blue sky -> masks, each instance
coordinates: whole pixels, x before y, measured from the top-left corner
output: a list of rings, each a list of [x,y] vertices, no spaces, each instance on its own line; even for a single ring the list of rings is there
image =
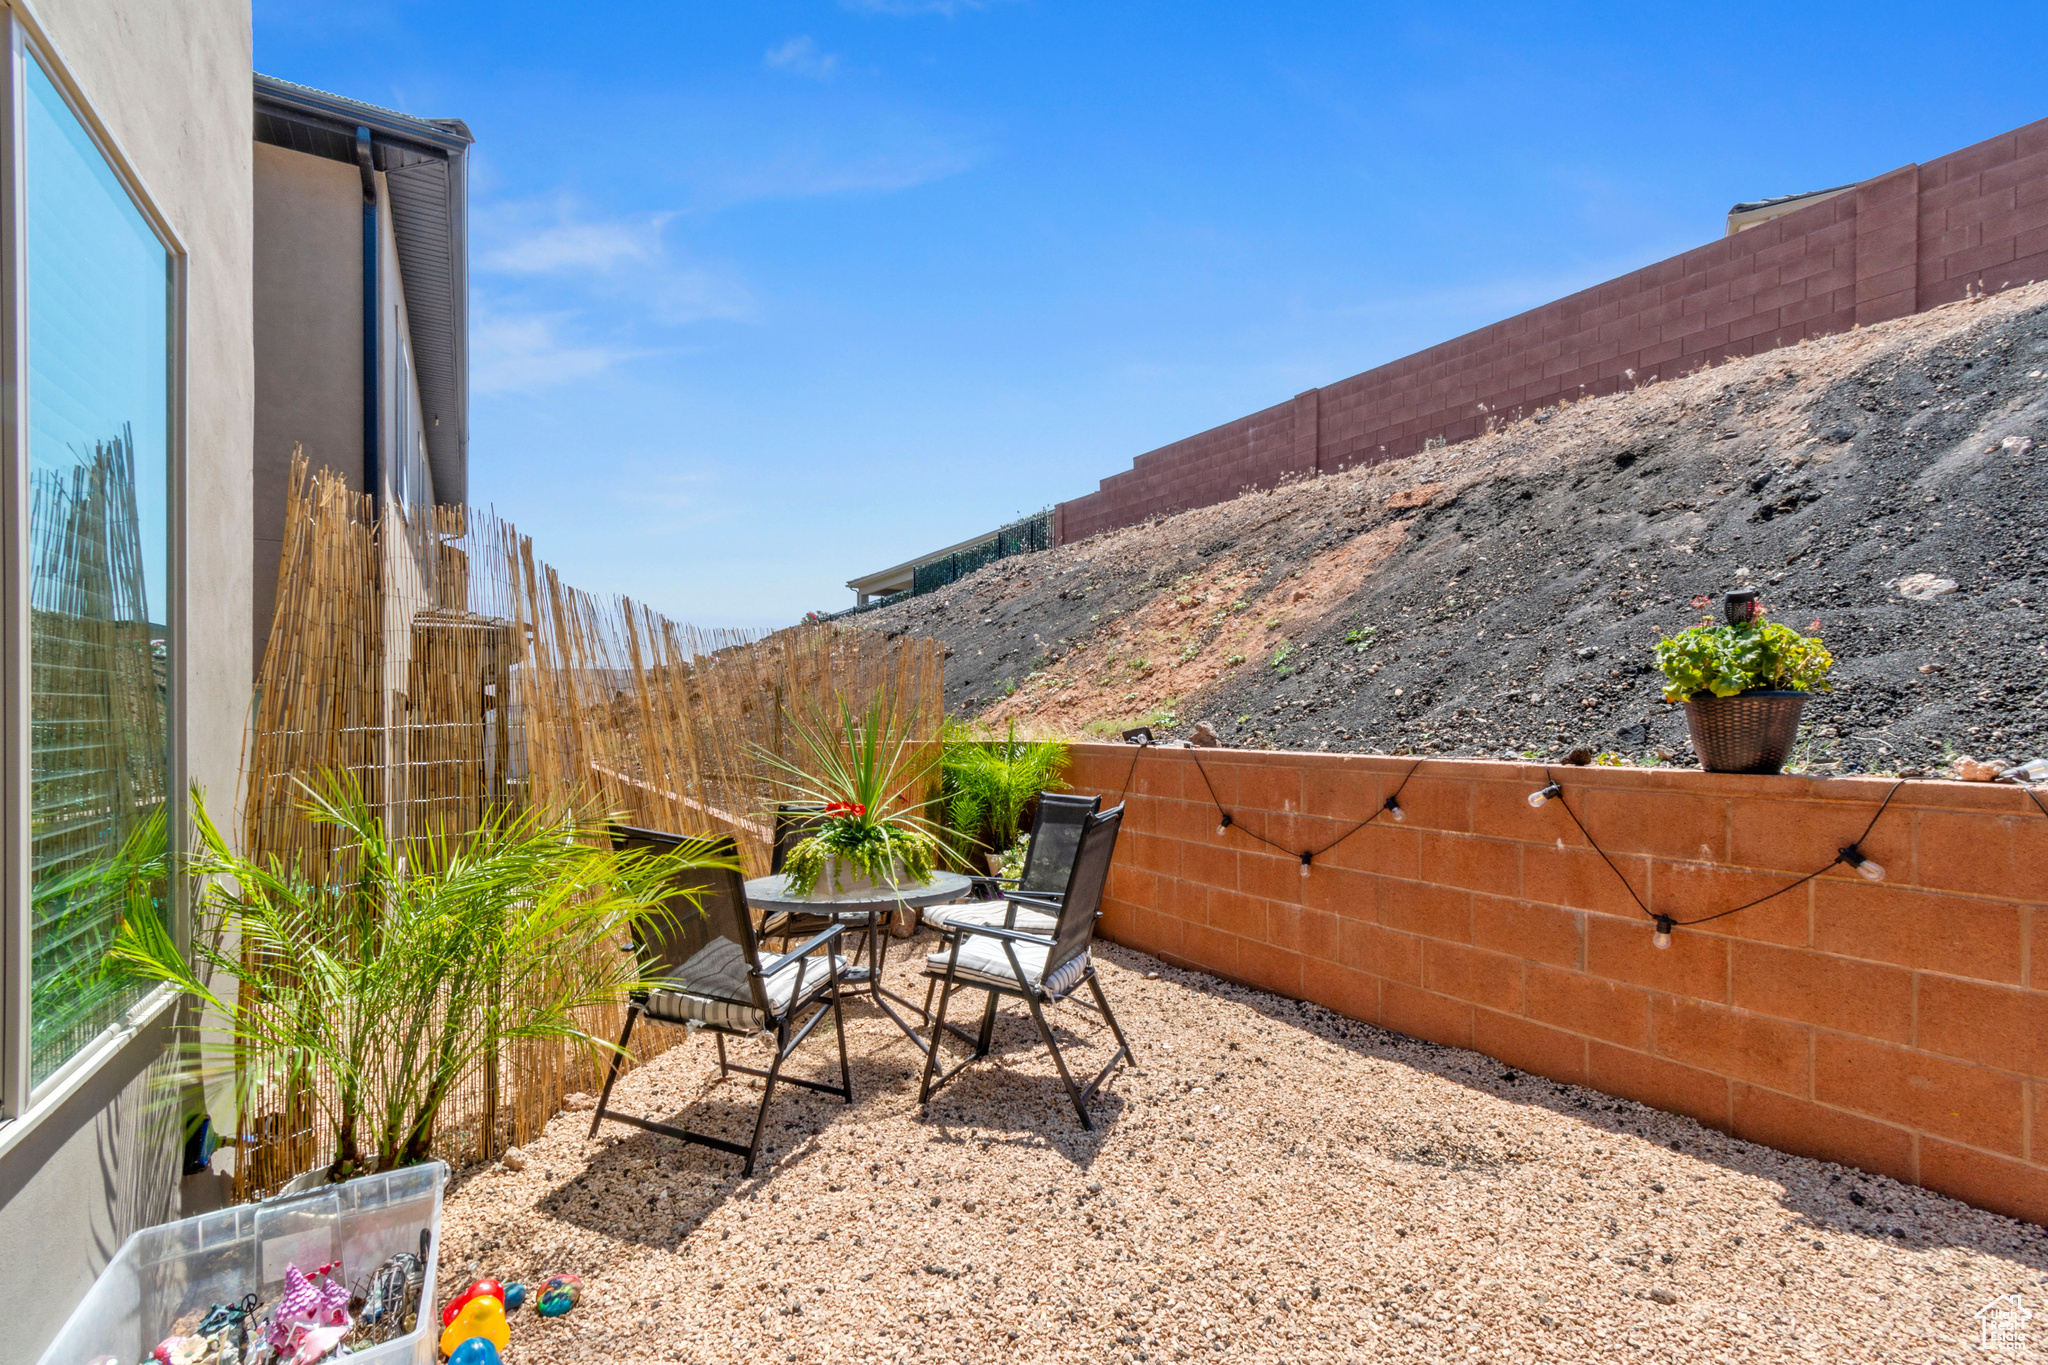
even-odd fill
[[[2040,8],[1894,5],[1545,7],[1035,3],[1031,0],[816,0],[812,3],[405,4],[390,0],[256,0],[257,69],[424,116],[465,118],[475,135],[471,496],[515,521],[574,585],[633,596],[700,626],[783,625],[810,608],[851,604],[843,582],[1087,491],[1138,453],[1709,240],[1731,202],[1833,185],[1931,158],[2047,114],[2048,99],[2013,60],[2045,50]]]

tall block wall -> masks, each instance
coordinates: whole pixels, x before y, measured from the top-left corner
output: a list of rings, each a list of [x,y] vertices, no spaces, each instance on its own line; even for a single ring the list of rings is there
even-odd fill
[[[1412,454],[1433,437],[1455,442],[1484,432],[1487,422],[1800,341],[1909,314],[1982,292],[2048,277],[2048,119],[1922,165],[1909,165],[1865,181],[1857,189],[1145,454],[1090,494],[1060,505],[1057,526],[1062,543],[1171,512],[1227,500],[1250,488]]]
[[[1821,867],[1862,834],[1892,784],[1884,779],[1815,780],[1630,769],[1556,769],[1571,808],[1615,865],[1611,868],[1557,803],[1532,810],[1526,797],[1546,782],[1542,767],[1479,761],[1400,758],[1221,750],[1158,749],[1082,743],[1069,780],[1127,806],[1101,927],[1114,941],[1414,1036],[1479,1051],[1526,1071],[1679,1112],[1746,1139],[1917,1183],[2010,1215],[2048,1223],[2048,963],[2033,962],[2036,925],[2048,927],[2048,818],[2015,787],[1907,782],[1861,845],[1889,874],[1874,884],[1841,865],[1737,915],[1679,930],[1664,951],[1616,870],[1654,912],[1686,921],[1753,900]],[[1379,815],[1300,871],[1299,849],[1321,850],[1375,813],[1398,788],[1403,822]],[[1210,788],[1236,824],[1220,835]]]

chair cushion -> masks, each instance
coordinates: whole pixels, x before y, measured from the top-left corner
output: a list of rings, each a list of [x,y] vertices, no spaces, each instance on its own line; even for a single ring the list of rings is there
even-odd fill
[[[950,929],[965,925],[1004,927],[1009,901],[968,901],[928,908],[923,913],[924,923],[943,929]],[[1018,905],[1014,923],[1008,926],[1025,932],[1051,934],[1056,926],[1056,917],[1036,908]]]
[[[771,1022],[751,1003],[747,963],[741,946],[721,938],[706,945],[665,982],[649,991],[646,1009],[650,1016],[668,1022],[695,1022],[742,1030],[762,1030]],[[832,976],[823,955],[814,955],[786,965],[763,982],[773,1014],[779,1017],[814,998],[828,987]],[[792,1000],[800,971],[803,977],[803,999]],[[847,963],[836,955],[832,962],[843,975]]]
[[[1004,941],[987,936],[966,934],[960,944],[954,979],[964,983],[987,983],[1017,989],[1021,984],[1012,970]],[[1024,972],[1024,986],[1043,990],[1048,996],[1063,996],[1082,981],[1089,967],[1089,956],[1085,953],[1063,964],[1051,981],[1040,983],[1049,949],[1043,945],[1014,943],[1017,959]],[[950,950],[928,955],[928,972],[943,977],[953,957]]]

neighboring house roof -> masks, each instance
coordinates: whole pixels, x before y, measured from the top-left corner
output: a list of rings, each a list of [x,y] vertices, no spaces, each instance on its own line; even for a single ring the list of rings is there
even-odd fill
[[[924,554],[895,566],[848,581],[847,587],[859,594],[874,595],[909,590],[914,580],[914,572],[918,567],[957,552],[975,547],[991,540],[994,533],[984,533],[946,548]]]
[[[1856,187],[1856,182],[1846,185],[1752,201],[1735,203],[1729,211],[1733,215],[1787,204],[1821,195],[1831,195]]]
[[[385,172],[421,403],[436,501],[447,506],[466,502],[468,421],[466,155],[474,137],[459,119],[422,119],[258,73],[254,78],[256,141],[352,165],[356,164],[356,128],[371,131],[373,168]]]

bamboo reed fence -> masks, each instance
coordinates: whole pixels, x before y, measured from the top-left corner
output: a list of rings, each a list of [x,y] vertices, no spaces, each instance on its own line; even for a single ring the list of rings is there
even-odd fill
[[[857,712],[879,695],[917,741],[938,746],[943,715],[942,653],[934,641],[823,625],[766,633],[696,630],[626,598],[598,595],[568,586],[510,523],[475,508],[377,507],[329,471],[314,475],[294,456],[275,610],[248,741],[242,832],[247,853],[300,859],[310,872],[329,865],[334,832],[304,819],[300,783],[327,769],[351,774],[394,832],[465,833],[501,803],[616,815],[633,824],[691,834],[734,834],[747,876],[767,871],[779,780],[764,752],[803,763],[784,721],[790,713],[836,715],[842,699]],[[452,1162],[485,1158],[533,1136],[571,1092],[597,1083],[586,1058],[558,1045],[522,1044],[467,1077],[443,1109],[437,1142]],[[246,1150],[236,1169],[244,1196],[259,1196],[333,1159],[307,1096],[266,1092],[239,1126]],[[644,1060],[684,1037],[682,1029],[636,1030],[635,1053]],[[615,1037],[623,1010],[594,1011],[585,1027]]]

